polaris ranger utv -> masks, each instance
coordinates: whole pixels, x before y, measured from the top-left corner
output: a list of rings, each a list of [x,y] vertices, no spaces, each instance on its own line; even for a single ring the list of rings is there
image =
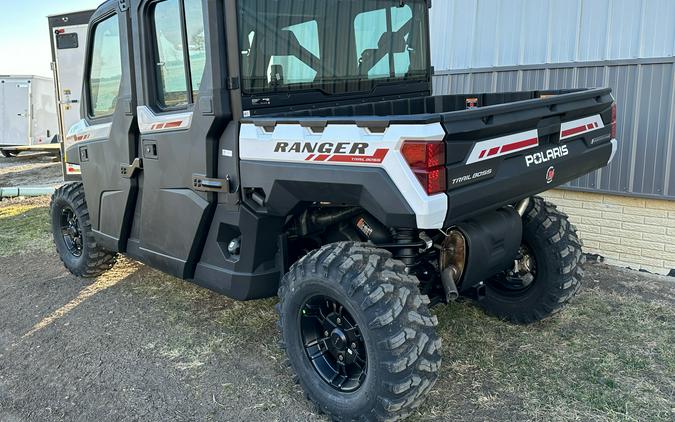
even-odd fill
[[[609,164],[617,148],[614,102],[609,89],[432,96],[428,17],[430,0],[110,0],[100,6],[90,23],[82,108],[84,119],[69,131],[66,163],[68,183],[54,194],[51,211],[55,243],[66,268],[80,277],[96,277],[114,265],[116,254],[124,254],[163,271],[242,301],[277,296],[281,343],[303,389],[320,410],[338,420],[390,420],[408,416],[434,384],[441,361],[437,322],[428,307],[462,298],[474,299],[489,313],[516,323],[533,323],[558,311],[580,288],[583,258],[580,239],[565,215],[536,195]]]

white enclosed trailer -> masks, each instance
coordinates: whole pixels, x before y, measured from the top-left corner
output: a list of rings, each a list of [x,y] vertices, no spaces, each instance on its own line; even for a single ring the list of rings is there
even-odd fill
[[[57,145],[50,145],[58,142],[58,122],[55,101],[55,97],[52,79],[36,76],[14,75],[0,75],[0,152],[5,156],[10,156],[27,149],[49,149]]]

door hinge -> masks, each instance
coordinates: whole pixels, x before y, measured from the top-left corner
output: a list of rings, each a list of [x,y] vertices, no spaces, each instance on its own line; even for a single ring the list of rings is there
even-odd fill
[[[193,183],[192,188],[194,191],[203,192],[226,193],[230,193],[230,177],[228,176],[224,179],[207,178],[201,175],[193,175]]]
[[[143,164],[141,158],[136,158],[130,165],[122,164],[121,167],[121,176],[128,179],[133,178],[137,171],[143,171]]]

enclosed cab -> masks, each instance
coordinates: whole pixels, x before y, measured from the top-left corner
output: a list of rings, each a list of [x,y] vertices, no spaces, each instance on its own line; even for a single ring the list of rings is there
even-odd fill
[[[583,258],[581,243],[567,217],[536,195],[607,165],[617,151],[615,103],[609,89],[572,90],[432,96],[428,21],[430,2],[423,0],[212,0],[107,1],[93,15],[89,24],[81,111],[84,118],[68,131],[67,165],[80,173],[79,180],[57,190],[51,206],[56,246],[66,266],[75,274],[93,278],[113,266],[118,253],[239,300],[278,296],[282,345],[309,398],[334,419],[392,420],[407,416],[435,383],[442,348],[429,307],[463,297],[476,300],[487,312],[518,323],[535,322],[558,312],[580,288]]]

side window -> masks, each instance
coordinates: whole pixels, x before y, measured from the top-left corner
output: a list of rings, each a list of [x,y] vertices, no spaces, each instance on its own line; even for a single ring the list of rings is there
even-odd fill
[[[117,103],[122,77],[122,69],[120,39],[118,17],[115,15],[97,24],[94,29],[93,42],[88,79],[88,86],[90,105],[90,112],[92,117],[102,117],[110,115],[114,112]]]
[[[152,16],[154,27],[157,92],[157,101],[160,108],[180,108],[194,102],[200,87],[204,72],[206,59],[205,38],[202,7],[201,0],[165,0],[155,4]],[[183,4],[185,9],[181,10]]]
[[[409,47],[410,25],[413,16],[412,9],[408,6],[394,7],[365,12],[356,16],[354,24],[357,61],[363,66],[360,73],[367,74],[369,79],[373,79],[405,76],[409,71],[411,64]]]
[[[189,60],[190,70],[193,92],[193,101],[201,85],[206,62],[206,51],[205,38],[204,19],[202,7],[202,2],[199,0],[185,0],[185,10],[186,28],[188,44]]]

